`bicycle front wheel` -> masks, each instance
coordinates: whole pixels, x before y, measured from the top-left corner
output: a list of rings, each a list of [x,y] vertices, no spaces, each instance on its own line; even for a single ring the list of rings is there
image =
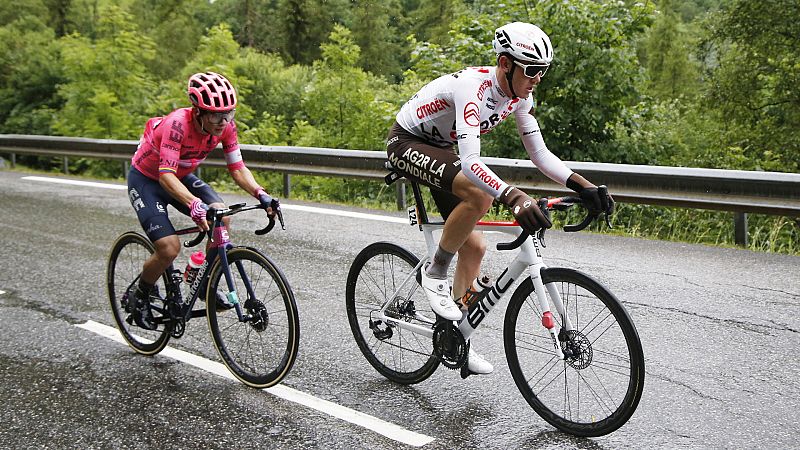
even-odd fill
[[[207,317],[214,344],[224,363],[236,378],[247,385],[256,388],[267,388],[280,382],[289,372],[297,356],[299,340],[299,318],[294,295],[283,273],[269,258],[255,249],[247,247],[235,247],[227,252],[228,265],[234,288],[232,292],[228,287],[221,262],[218,257],[211,273],[206,299]],[[240,303],[245,320],[240,320],[236,310],[228,305],[234,297]]]
[[[563,330],[562,318],[553,309],[553,314],[559,334],[557,343],[565,353],[565,360],[557,359],[553,349],[555,343],[541,321],[542,314],[531,279],[524,280],[513,294],[505,317],[504,332],[505,349],[510,370],[517,386],[531,407],[550,424],[563,431],[577,436],[594,437],[610,433],[622,426],[634,413],[642,394],[645,372],[643,352],[637,332],[628,314],[613,294],[592,278],[573,269],[554,268],[541,270],[542,282],[549,286],[545,293],[553,306],[549,290],[554,288],[562,300],[569,318],[575,330],[570,332]]]
[[[112,313],[119,329],[124,339],[136,352],[146,355],[154,355],[165,348],[170,338],[171,322],[167,321],[154,309],[153,314],[159,324],[156,330],[148,330],[138,327],[133,323],[129,306],[129,302],[133,302],[133,293],[137,286],[144,262],[153,254],[155,250],[150,240],[137,233],[131,231],[123,234],[116,240],[112,247],[107,266],[107,287]],[[166,287],[169,279],[166,272],[155,285],[154,292],[167,292]]]
[[[360,350],[372,366],[388,379],[401,384],[413,384],[426,380],[439,366],[439,359],[433,354],[432,339],[402,328],[398,323],[403,322],[432,328],[436,317],[416,279],[415,267],[420,260],[404,248],[385,242],[378,242],[368,246],[359,253],[350,267],[346,288],[346,309],[351,330]],[[389,321],[379,320],[380,310],[388,303],[384,313]]]

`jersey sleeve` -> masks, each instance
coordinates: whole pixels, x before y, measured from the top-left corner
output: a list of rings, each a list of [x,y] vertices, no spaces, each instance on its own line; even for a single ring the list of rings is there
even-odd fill
[[[529,97],[515,112],[515,116],[517,128],[524,146],[531,160],[540,171],[549,178],[563,185],[566,185],[566,181],[573,172],[556,156],[547,148],[543,139],[538,122],[535,117],[531,114],[532,104],[532,99]]]
[[[508,184],[499,178],[480,158],[480,148],[481,114],[480,107],[482,103],[476,96],[482,82],[471,79],[465,79],[464,83],[459,83],[454,92],[454,104],[456,115],[456,135],[462,170],[469,180],[496,199],[504,191]]]
[[[172,174],[177,176],[178,167],[180,158],[180,150],[185,139],[187,130],[186,125],[177,115],[169,115],[160,126],[164,127],[161,142],[159,149],[159,158],[158,171],[159,177],[165,174]]]
[[[222,136],[222,146],[227,167],[229,171],[239,170],[245,166],[238,141],[238,134],[235,122],[230,122],[229,126],[228,126]]]

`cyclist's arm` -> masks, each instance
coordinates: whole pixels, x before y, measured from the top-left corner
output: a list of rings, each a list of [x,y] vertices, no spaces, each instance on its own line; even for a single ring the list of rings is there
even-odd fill
[[[189,205],[195,197],[189,191],[180,181],[177,176],[178,163],[180,159],[180,153],[185,137],[185,129],[184,124],[174,117],[170,115],[162,126],[164,130],[159,149],[159,163],[158,167],[159,183],[170,195],[182,204]]]
[[[239,145],[236,125],[234,120],[225,131],[222,136],[223,151],[227,167],[231,176],[238,186],[252,196],[258,198],[259,191],[265,191],[255,180],[250,170],[245,166]]]
[[[547,147],[543,139],[538,122],[535,117],[531,114],[529,105],[522,105],[515,112],[516,125],[521,139],[530,159],[534,164],[544,175],[562,185],[566,185],[567,180],[573,175],[573,171],[566,166],[563,161],[553,154]],[[528,98],[525,102],[531,102]]]
[[[496,199],[509,185],[498,177],[480,158],[480,112],[479,107],[481,103],[474,94],[478,91],[477,83],[474,87],[466,86],[460,88],[453,94],[456,114],[456,133],[462,170],[469,180]]]
[[[230,174],[238,186],[252,196],[257,197],[257,192],[263,189],[255,180],[250,170],[246,166],[242,165],[241,167],[235,170],[230,170]]]

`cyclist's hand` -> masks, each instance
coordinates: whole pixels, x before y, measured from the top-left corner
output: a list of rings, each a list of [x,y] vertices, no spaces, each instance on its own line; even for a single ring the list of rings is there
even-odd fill
[[[190,215],[192,219],[198,226],[202,231],[208,231],[209,227],[207,221],[207,212],[209,208],[208,205],[202,202],[199,198],[195,198],[188,204],[190,211]]]
[[[581,199],[584,207],[593,215],[598,215],[602,213],[605,213],[609,215],[613,213],[615,205],[615,202],[610,194],[602,195],[601,194],[597,187],[590,187],[588,188],[584,188],[578,193]]]
[[[280,208],[280,205],[278,200],[271,197],[263,188],[259,188],[256,192],[254,196],[258,199],[261,205],[265,210],[270,218],[274,217]]]
[[[515,187],[510,186],[500,195],[499,200],[510,208],[519,225],[529,234],[533,234],[543,228],[550,228],[552,225],[551,221],[547,218],[538,206],[536,201],[535,201],[522,191]]]

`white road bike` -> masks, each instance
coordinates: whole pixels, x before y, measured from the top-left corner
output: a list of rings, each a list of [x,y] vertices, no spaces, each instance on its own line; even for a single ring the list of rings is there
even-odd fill
[[[475,229],[516,235],[514,242],[497,244],[497,249],[503,251],[517,250],[516,257],[491,285],[477,294],[477,299],[458,322],[446,321],[432,311],[420,285],[420,272],[437,248],[434,232],[443,228],[444,222],[429,222],[418,184],[411,183],[416,203],[409,211],[410,222],[423,232],[428,253],[421,259],[402,247],[391,242],[376,242],[363,249],[351,264],[346,287],[346,308],[351,330],[361,351],[371,365],[386,378],[401,384],[419,383],[431,376],[440,364],[452,369],[460,369],[463,379],[470,374],[467,368],[470,338],[516,280],[525,277],[513,293],[505,315],[503,337],[508,366],[518,388],[531,407],[546,421],[561,431],[578,436],[593,437],[611,433],[626,423],[635,411],[643,391],[645,372],[643,350],[634,324],[623,306],[610,291],[593,278],[574,269],[546,267],[541,254],[545,235],[529,236],[514,222],[479,222]],[[539,200],[539,206],[546,215],[551,210],[565,210],[581,201],[573,196]],[[580,224],[564,226],[564,231],[580,231],[599,216],[589,214]],[[387,177],[387,185],[400,177],[393,171]]]

